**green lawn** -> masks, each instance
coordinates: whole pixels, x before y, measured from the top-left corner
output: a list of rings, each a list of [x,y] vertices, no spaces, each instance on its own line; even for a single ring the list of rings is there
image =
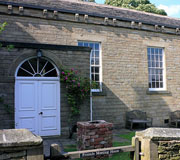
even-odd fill
[[[129,140],[129,142],[113,142],[113,147],[122,146],[132,145],[131,144],[131,140],[134,135],[135,137],[135,132],[130,132],[126,134],[115,135],[118,136],[126,140]],[[130,160],[130,153],[126,152],[128,153],[118,153],[113,155],[112,157],[108,158],[104,158],[104,160]],[[77,145],[68,145],[64,147],[65,152],[77,151],[76,146]],[[76,159],[79,160],[81,159]]]

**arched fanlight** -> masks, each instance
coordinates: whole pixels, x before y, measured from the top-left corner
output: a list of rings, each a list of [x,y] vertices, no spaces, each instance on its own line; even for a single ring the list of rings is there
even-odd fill
[[[25,61],[19,68],[17,74],[17,76],[22,77],[56,77],[58,76],[57,71],[54,65],[49,61],[44,58],[40,57],[42,58],[37,57],[36,58],[32,58]]]

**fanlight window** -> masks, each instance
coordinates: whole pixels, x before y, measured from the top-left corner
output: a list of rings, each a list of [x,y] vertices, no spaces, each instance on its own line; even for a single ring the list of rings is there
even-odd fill
[[[17,76],[26,77],[57,77],[58,75],[55,67],[52,63],[45,59],[41,58],[34,58],[30,59],[24,62],[19,68],[18,73],[17,71]]]

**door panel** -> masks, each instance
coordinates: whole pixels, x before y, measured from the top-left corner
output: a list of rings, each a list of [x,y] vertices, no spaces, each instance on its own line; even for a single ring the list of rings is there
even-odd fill
[[[56,135],[60,134],[60,105],[59,92],[60,94],[58,87],[59,89],[59,82],[55,81],[39,81],[39,112],[43,112],[42,113],[39,118],[40,118],[39,122],[41,127],[39,131],[40,135],[44,135],[42,136],[49,135]]]
[[[32,80],[34,81],[22,80],[16,80],[15,87],[15,116],[16,128],[24,128],[28,129],[34,133],[41,136],[60,135],[60,85],[59,81],[44,81],[36,80],[38,81]]]
[[[37,109],[37,82],[33,81],[16,81],[15,88],[16,91],[14,92],[16,93],[15,98],[16,102],[15,103],[15,114],[16,128],[26,128],[30,130],[32,132],[36,134],[38,134],[38,128]]]

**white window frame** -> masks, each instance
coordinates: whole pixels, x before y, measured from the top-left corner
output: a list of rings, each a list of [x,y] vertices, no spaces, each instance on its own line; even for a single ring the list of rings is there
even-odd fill
[[[78,40],[78,44],[79,42],[88,43],[98,43],[99,45],[99,87],[101,88],[95,89],[91,89],[91,92],[102,92],[102,51],[101,42],[94,41],[90,41]],[[90,81],[91,79],[91,56],[92,52],[91,51],[90,58]]]
[[[163,77],[163,88],[149,88],[149,65],[148,68],[148,85],[149,91],[166,91],[167,90],[166,85],[166,67],[165,62],[166,64],[165,59],[165,54],[164,49],[165,48],[161,47],[148,46],[147,49],[147,59],[149,63],[148,54],[148,48],[152,48],[157,49],[155,48],[162,49],[162,54],[163,58],[162,56],[163,63],[163,67],[162,71]]]

